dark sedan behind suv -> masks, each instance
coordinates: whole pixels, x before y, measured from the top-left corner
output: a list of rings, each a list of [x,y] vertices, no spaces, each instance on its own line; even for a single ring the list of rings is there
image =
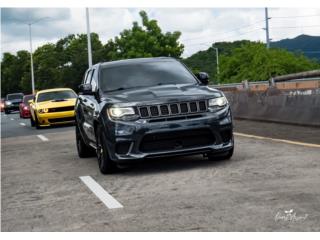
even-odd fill
[[[232,156],[234,147],[231,110],[225,96],[221,91],[208,87],[208,76],[205,72],[194,76],[188,68],[178,61],[172,58],[143,58],[101,63],[95,65],[86,71],[83,83],[79,86],[80,90],[76,105],[76,138],[79,157],[87,157],[93,154],[97,155],[100,170],[103,174],[113,172],[119,165],[141,159],[170,156],[202,154],[211,159],[227,159]]]
[[[12,111],[19,111],[19,104],[22,102],[24,95],[23,93],[12,93],[7,95],[5,100],[4,109],[5,113],[8,114]]]

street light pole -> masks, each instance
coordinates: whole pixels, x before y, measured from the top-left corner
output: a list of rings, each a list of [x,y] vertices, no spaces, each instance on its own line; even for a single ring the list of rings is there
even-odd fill
[[[92,66],[92,55],[91,42],[90,29],[89,14],[89,10],[90,9],[86,8],[86,17],[87,33],[87,40],[88,56],[88,63],[90,69]]]
[[[34,77],[33,59],[32,43],[32,38],[31,27],[31,23],[28,23],[29,28],[29,32],[30,46],[30,60],[31,70],[31,74],[32,90],[32,94],[35,94],[35,90]]]
[[[217,83],[219,83],[219,73],[220,75],[219,66],[219,55],[218,48],[213,47],[211,48],[215,49],[216,53],[216,58],[217,72]]]
[[[202,43],[199,45],[203,45],[206,46],[210,48],[210,47],[214,49],[216,53],[216,63],[217,79],[217,83],[219,83],[219,76],[220,72],[219,65],[219,53],[218,48],[211,46],[207,44]]]
[[[30,49],[30,58],[31,72],[31,76],[32,90],[32,94],[35,94],[35,84],[34,73],[33,58],[32,41],[32,31],[31,26],[36,23],[42,20],[46,19],[50,19],[50,17],[44,17],[28,23],[24,22],[23,23],[28,25],[29,29],[29,33]],[[20,22],[22,22],[21,20]]]

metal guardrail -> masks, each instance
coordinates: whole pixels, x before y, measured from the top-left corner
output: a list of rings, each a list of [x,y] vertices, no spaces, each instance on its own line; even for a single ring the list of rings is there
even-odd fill
[[[234,88],[241,87],[245,88],[245,86],[247,83],[248,87],[251,85],[263,85],[261,84],[272,86],[272,81],[249,81],[246,83],[246,82],[238,83],[231,83],[214,85],[210,85],[210,87],[217,88]],[[315,77],[313,78],[305,78],[295,79],[280,81],[275,82],[275,83],[290,82],[298,82],[315,81],[320,81],[320,77]]]

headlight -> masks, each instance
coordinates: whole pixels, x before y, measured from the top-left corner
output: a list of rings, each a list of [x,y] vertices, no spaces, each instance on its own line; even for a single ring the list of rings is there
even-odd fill
[[[125,116],[134,116],[135,114],[135,112],[133,108],[131,107],[112,107],[108,109],[109,116],[112,118],[117,119],[121,118]]]
[[[209,107],[218,108],[220,108],[226,106],[228,103],[227,99],[223,96],[224,97],[213,98],[215,99],[210,99],[208,103]]]
[[[6,106],[7,105],[11,105],[13,103],[9,101],[5,101]]]
[[[41,113],[47,113],[48,111],[48,109],[46,108],[42,108],[44,109],[39,109],[38,112]]]

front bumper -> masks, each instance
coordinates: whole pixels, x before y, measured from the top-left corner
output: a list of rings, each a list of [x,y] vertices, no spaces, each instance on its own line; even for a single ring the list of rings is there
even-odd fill
[[[108,119],[104,121],[107,140],[107,145],[110,157],[114,161],[120,163],[129,162],[133,160],[170,156],[187,155],[221,152],[227,151],[233,148],[232,118],[230,109],[228,108],[216,113],[206,112],[195,118],[158,122],[149,122],[148,120],[142,119],[132,122],[112,121]]]
[[[63,124],[72,123],[75,121],[75,112],[74,110],[72,111],[59,112],[49,113],[37,113],[37,119],[39,123],[40,126],[47,126]]]
[[[4,109],[7,111],[19,111],[19,104],[13,104],[9,105],[5,105]]]

